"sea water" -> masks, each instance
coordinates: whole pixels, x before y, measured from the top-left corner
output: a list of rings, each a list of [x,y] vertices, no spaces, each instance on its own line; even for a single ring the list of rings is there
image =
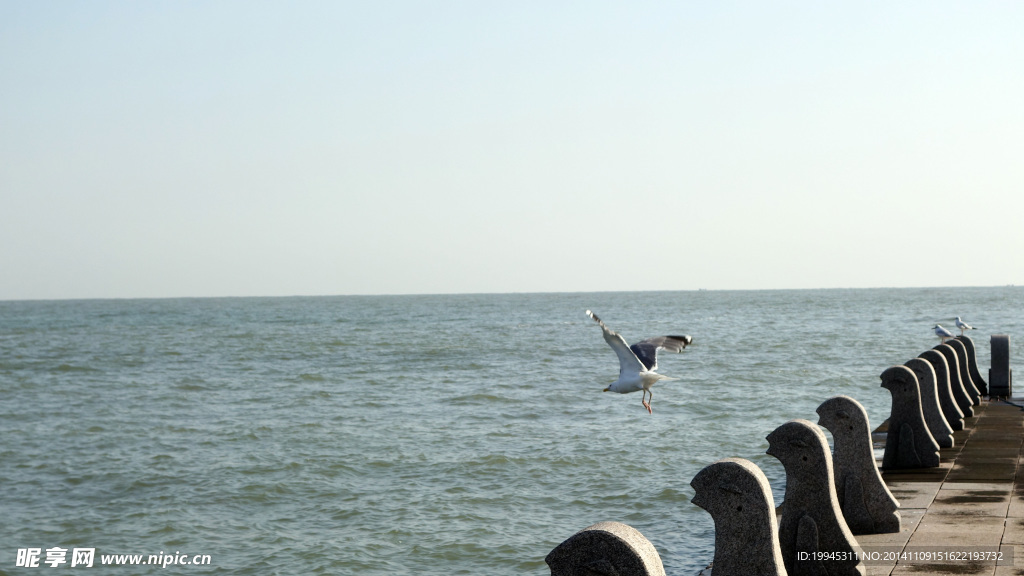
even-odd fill
[[[889,414],[890,397],[877,376],[939,342],[930,328],[959,314],[972,324],[983,376],[989,364],[989,334],[1011,334],[1011,362],[1022,357],[1024,288],[964,288],[330,297],[0,302],[0,573],[21,573],[25,563],[80,569],[92,549],[94,566],[143,563],[127,572],[143,574],[158,569],[185,574],[547,574],[544,555],[575,532],[601,520],[623,521],[642,532],[657,548],[670,575],[694,574],[713,558],[714,526],[709,514],[691,503],[690,481],[700,469],[722,457],[745,457],[763,468],[778,503],[784,495],[784,470],[766,453],[765,435],[791,418],[817,420],[815,409],[825,398],[844,393],[861,401],[875,426]],[[691,334],[694,344],[680,354],[661,354],[660,372],[680,379],[655,385],[650,415],[637,394],[601,393],[617,376],[618,360],[584,310],[591,309],[630,342],[662,334]]]

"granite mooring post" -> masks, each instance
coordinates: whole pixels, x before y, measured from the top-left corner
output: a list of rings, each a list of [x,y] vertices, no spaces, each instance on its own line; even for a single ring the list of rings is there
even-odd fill
[[[931,363],[921,358],[914,358],[903,364],[912,370],[917,378],[921,395],[922,409],[927,426],[941,449],[954,446],[953,429],[944,417],[939,401],[936,373]]]
[[[582,530],[563,542],[549,553],[545,559],[553,576],[589,576],[596,575],[641,576],[666,576],[662,562],[653,544],[636,529],[618,522],[600,522]]]
[[[899,504],[887,487],[876,465],[873,450],[870,425],[866,411],[860,403],[848,396],[836,396],[825,401],[815,410],[819,416],[819,423],[831,432],[834,442],[833,464],[835,489],[842,514],[852,534],[874,534],[899,532],[901,528]]]
[[[957,354],[959,365],[959,373],[961,382],[972,401],[972,405],[976,406],[980,405],[982,396],[979,390],[975,385],[970,375],[967,349],[965,345],[961,340],[955,338],[947,341],[946,345],[951,347]]]
[[[882,386],[890,391],[892,398],[892,405],[883,457],[882,468],[889,469],[927,468],[940,466],[939,446],[926,425],[921,405],[919,386],[914,372],[905,366],[894,366],[881,373]]]
[[[769,445],[767,453],[779,459],[786,470],[786,490],[784,500],[780,507],[779,541],[787,573],[791,576],[805,576],[826,574],[832,576],[849,575],[865,576],[865,567],[853,550],[857,542],[846,523],[839,506],[834,481],[832,459],[825,436],[817,426],[807,420],[792,420],[774,430],[767,438]],[[832,553],[831,559],[823,559],[819,552]]]
[[[746,459],[728,458],[713,463],[700,471],[690,483],[695,491],[692,503],[708,511],[714,520],[715,530],[715,549],[712,569],[715,576],[743,576],[748,575],[787,576],[779,541],[775,507],[770,485],[760,468]]]
[[[1012,370],[1009,363],[1010,347],[1010,335],[992,335],[990,340],[991,350],[991,366],[989,372],[989,396],[1009,398],[1012,394]]]
[[[956,353],[953,348],[946,344],[940,344],[932,348],[942,354],[946,360],[948,367],[948,372],[951,389],[958,406],[965,417],[970,417],[974,416],[973,409],[973,401],[966,391],[961,381],[959,373],[959,362]]]
[[[989,396],[988,385],[982,377],[980,373],[975,346],[972,339],[964,334],[955,338],[963,343],[967,351],[969,370],[973,382],[983,396]]]
[[[936,378],[936,386],[943,415],[950,426],[954,431],[963,430],[965,425],[963,413],[960,409],[953,392],[949,377],[949,368],[944,356],[936,350],[931,349],[920,354],[919,358],[926,360],[932,365]]]

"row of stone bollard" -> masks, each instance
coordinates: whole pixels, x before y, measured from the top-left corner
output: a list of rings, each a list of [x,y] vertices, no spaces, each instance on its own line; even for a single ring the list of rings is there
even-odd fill
[[[829,430],[834,440],[834,455],[829,449],[828,442],[820,427],[807,420],[797,419],[781,425],[767,436],[769,446],[767,453],[779,459],[787,473],[783,503],[776,510],[767,479],[759,468],[748,460],[730,458],[713,463],[698,473],[690,484],[696,490],[692,502],[711,513],[715,526],[715,551],[712,570],[720,576],[748,574],[771,575],[865,575],[864,567],[856,553],[858,545],[855,535],[898,532],[901,527],[899,504],[885,484],[875,462],[868,416],[861,403],[848,396],[836,396],[825,401],[817,408],[818,424]],[[758,534],[761,554],[751,555],[752,533]],[[745,485],[742,496],[729,487]],[[755,482],[761,486],[760,490],[751,489]]]
[[[983,397],[989,394],[987,383],[980,376],[973,341],[964,335],[942,343],[899,366],[894,366],[881,373],[882,386],[891,392],[892,401],[882,465],[884,469],[926,468],[939,466],[939,449],[953,447],[953,431],[964,429],[964,418],[974,415],[973,407],[979,405]]]
[[[863,575],[865,571],[855,552],[855,534],[898,532],[900,528],[899,504],[884,483],[874,460],[870,423],[862,404],[847,396],[835,396],[817,407],[818,423],[830,431],[834,439],[834,457],[822,430],[809,420],[796,419],[781,425],[767,436],[769,454],[779,459],[786,472],[785,498],[777,510],[769,483],[761,469],[748,459],[724,458],[702,469],[690,482],[695,491],[692,502],[711,513],[715,527],[714,572],[719,576],[742,575],[802,575],[806,574]],[[666,573],[654,546],[633,527],[615,522],[603,522],[584,529],[555,548],[546,558],[553,576],[613,575],[662,576]]]
[[[869,418],[861,403],[847,396],[835,396],[817,407],[818,422],[834,436],[834,455],[822,430],[810,421],[798,419],[783,424],[768,435],[768,453],[779,459],[786,472],[785,501],[776,509],[768,480],[756,464],[741,458],[725,458],[705,467],[690,482],[696,493],[692,502],[710,512],[715,524],[715,551],[712,566],[717,576],[746,575],[865,575],[864,567],[854,549],[858,546],[854,535],[900,532],[899,504],[885,484],[875,462]],[[952,431],[963,429],[965,415],[969,416],[988,388],[978,372],[973,342],[964,335],[925,352],[903,365],[890,368],[881,374],[882,384],[892,395],[892,407],[882,468],[938,467],[938,447],[952,446]],[[546,559],[553,576],[615,575],[664,576],[665,572],[657,550],[637,529],[617,522],[603,522],[581,530],[551,551]]]

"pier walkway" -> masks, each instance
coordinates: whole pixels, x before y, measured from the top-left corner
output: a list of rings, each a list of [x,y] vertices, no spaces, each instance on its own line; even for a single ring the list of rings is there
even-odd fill
[[[874,551],[877,558],[865,563],[868,576],[975,574],[999,576],[1024,575],[1024,465],[1024,412],[1018,404],[1024,405],[1024,400],[1011,399],[1011,403],[993,400],[974,407],[975,416],[965,419],[965,429],[954,433],[954,447],[940,450],[940,467],[883,472],[884,480],[901,505],[902,527],[900,533],[856,536],[863,551]],[[884,447],[886,424],[875,430],[874,440],[876,448]],[[1002,560],[996,561],[996,552],[1002,552]]]

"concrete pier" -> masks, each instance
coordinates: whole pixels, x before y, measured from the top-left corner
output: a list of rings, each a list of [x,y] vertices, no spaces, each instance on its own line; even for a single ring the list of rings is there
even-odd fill
[[[1017,404],[1024,405],[1024,399],[1012,402],[983,400],[974,410],[974,415],[965,419],[965,429],[954,432],[954,446],[940,450],[940,465],[935,468],[883,471],[883,479],[901,505],[902,528],[899,533],[856,536],[861,549],[877,559],[865,563],[868,576],[975,574],[997,576],[1024,574],[1024,466],[1024,411]],[[874,431],[873,438],[877,458],[885,445],[887,422]]]

